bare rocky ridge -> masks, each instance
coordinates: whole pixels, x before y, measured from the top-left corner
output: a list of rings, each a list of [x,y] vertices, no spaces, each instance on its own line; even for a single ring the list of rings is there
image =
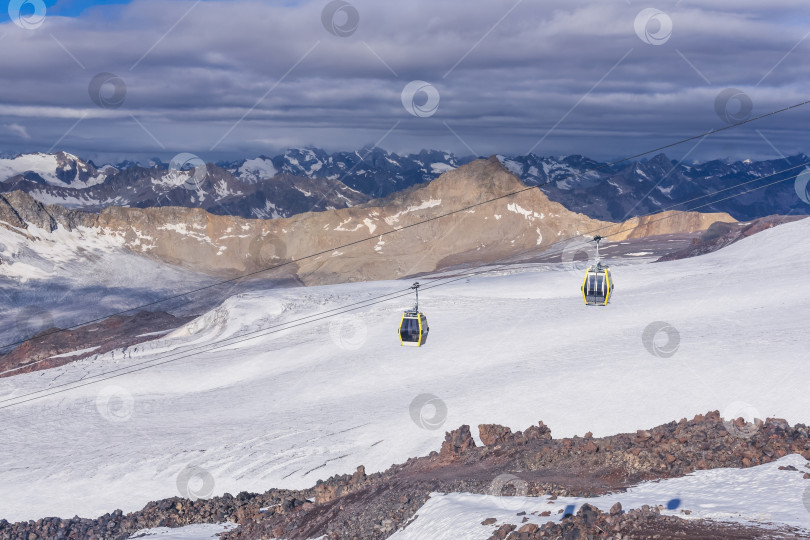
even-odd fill
[[[354,281],[390,279],[431,271],[450,264],[490,262],[531,250],[538,252],[557,241],[594,230],[614,241],[675,232],[690,233],[705,230],[714,222],[736,222],[729,215],[672,212],[616,224],[594,220],[551,201],[538,188],[528,189],[495,158],[477,160],[444,174],[429,184],[421,185],[363,205],[270,220],[253,220],[211,214],[201,209],[173,207],[139,209],[135,208],[109,207],[95,215],[50,206],[44,206],[18,191],[0,197],[0,223],[26,235],[26,221],[51,232],[57,225],[89,235],[103,235],[119,239],[123,248],[135,253],[211,275],[231,277],[285,264],[271,276],[298,279],[309,285]],[[500,197],[498,200],[419,225],[413,224]],[[340,250],[334,248],[354,242],[358,243]],[[322,255],[303,259],[314,252]],[[396,234],[381,235],[401,228]],[[506,195],[524,189],[515,196]]]
[[[46,329],[12,349],[0,349],[0,377],[9,377],[23,373],[52,368],[89,357],[123,348],[122,354],[128,354],[127,349],[143,342],[155,339],[157,335],[164,334],[192,320],[191,316],[179,317],[160,311],[143,311],[132,315],[115,315],[100,321],[69,330],[56,328]]]
[[[272,538],[384,539],[411,521],[432,492],[492,493],[493,479],[504,473],[513,474],[526,483],[528,496],[593,496],[620,491],[646,480],[679,477],[696,470],[726,467],[743,468],[767,463],[794,452],[810,459],[810,431],[804,424],[791,425],[778,418],[747,424],[741,419],[724,421],[716,411],[632,433],[597,438],[590,436],[554,439],[544,423],[514,433],[507,426],[479,425],[483,447],[476,446],[468,425],[448,433],[440,451],[396,465],[381,473],[367,475],[362,465],[352,474],[336,476],[302,491],[270,490],[263,494],[226,495],[208,500],[167,499],[147,504],[143,510],[125,515],[119,510],[96,519],[69,519],[49,518],[13,524],[0,520],[0,539],[70,539],[89,538],[122,540],[141,528],[164,526],[174,527],[195,523],[237,522],[240,527],[223,535],[226,540]],[[616,507],[608,514],[584,505],[576,515],[541,527],[524,525],[517,514],[513,524],[484,519],[493,528],[492,539],[562,538],[576,540],[592,538],[668,538],[685,535],[690,538],[797,538],[797,531],[751,526],[731,526],[708,521],[689,521],[661,516],[657,507],[630,509],[624,514]],[[810,485],[810,473],[786,467],[784,474],[803,475]]]
[[[782,224],[806,218],[808,216],[769,216],[748,222],[733,223],[719,222],[714,223],[697,237],[693,238],[690,245],[658,258],[658,262],[676,260],[701,255],[715,251],[757,233]]]

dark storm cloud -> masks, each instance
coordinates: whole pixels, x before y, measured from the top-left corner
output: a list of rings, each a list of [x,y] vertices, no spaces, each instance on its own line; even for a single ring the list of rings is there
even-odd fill
[[[165,2],[137,0],[129,5],[89,10],[77,18],[48,16],[40,28],[24,30],[9,22],[0,27],[1,58],[0,142],[6,152],[65,149],[84,156],[169,156],[181,151],[191,151],[209,160],[271,152],[289,146],[312,144],[334,149],[352,149],[382,140],[381,147],[402,151],[437,147],[464,153],[498,153],[583,154],[605,158],[626,155],[725,124],[715,112],[715,98],[726,87],[738,88],[751,98],[754,115],[807,99],[809,8],[800,1],[752,2],[660,2],[655,6],[672,22],[672,34],[660,45],[647,44],[635,34],[634,21],[645,5],[617,1],[572,2],[537,0],[494,2],[488,0],[384,2],[353,1],[361,20],[357,31],[347,37],[332,36],[323,26],[320,15],[327,1],[284,6],[281,2]],[[761,157],[792,153],[809,150],[801,130],[810,112],[801,110],[702,141],[689,158],[723,155]],[[425,119],[409,115],[401,105],[400,92],[411,80],[425,80],[437,88],[441,97],[438,113]],[[119,108],[99,108],[88,95],[88,83],[100,71],[117,75],[126,85],[126,97]],[[686,145],[670,155],[685,154],[694,145]],[[661,30],[652,20],[649,32]]]

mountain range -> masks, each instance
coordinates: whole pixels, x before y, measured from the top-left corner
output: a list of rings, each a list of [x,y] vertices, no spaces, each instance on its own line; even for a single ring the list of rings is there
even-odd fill
[[[54,273],[69,260],[86,259],[83,274],[89,273],[100,256],[93,251],[112,249],[209,276],[232,277],[249,274],[286,263],[267,277],[296,280],[308,285],[399,278],[465,263],[486,263],[529,252],[540,252],[552,245],[597,230],[613,242],[656,235],[702,231],[716,221],[735,222],[729,214],[676,212],[617,223],[593,219],[551,200],[541,191],[527,187],[495,157],[474,161],[447,172],[431,182],[402,190],[380,199],[348,207],[264,220],[213,214],[202,209],[177,207],[137,208],[110,206],[97,213],[44,205],[22,190],[0,195],[0,226],[9,230],[1,238],[5,246],[0,253],[0,274],[30,277]],[[57,246],[71,251],[56,261]]]
[[[426,150],[417,154],[401,155],[369,146],[359,151],[329,153],[319,148],[296,148],[272,157],[262,156],[230,162],[206,163],[194,157],[166,163],[156,158],[145,164],[127,161],[113,165],[98,165],[65,152],[26,154],[0,160],[0,192],[23,191],[42,203],[95,213],[109,206],[144,208],[174,206],[203,209],[213,214],[265,219],[290,217],[300,213],[352,207],[425,183],[476,158]],[[497,155],[497,159],[527,186],[537,186],[552,200],[599,221],[624,221],[631,216],[655,213],[672,207],[679,210],[698,209],[705,212],[725,212],[742,221],[774,214],[806,214],[810,207],[796,195],[792,179],[810,163],[810,157],[803,154],[776,160],[731,162],[718,160],[690,164],[673,161],[662,153],[648,160],[608,164],[578,155],[547,157],[531,154],[523,156]],[[746,194],[740,192],[774,183]],[[674,206],[684,201],[693,201],[688,205]]]

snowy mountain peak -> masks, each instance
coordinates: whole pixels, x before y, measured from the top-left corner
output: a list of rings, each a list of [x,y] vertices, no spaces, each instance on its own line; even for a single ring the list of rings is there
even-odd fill
[[[98,167],[64,151],[53,154],[35,153],[0,159],[2,190],[22,189],[41,201],[94,212],[110,205],[147,207],[158,206],[199,207],[218,214],[231,213],[244,217],[260,218],[351,206],[372,198],[381,198],[432,180],[473,160],[442,151],[422,149],[417,154],[398,154],[370,145],[356,151],[330,153],[315,147],[290,148],[279,155],[258,157],[209,165],[207,177],[201,182],[164,182],[168,165],[156,157],[144,165],[129,161]],[[678,201],[702,197],[754,177],[765,177],[810,161],[806,154],[769,161],[736,161],[716,160],[690,164],[674,162],[664,154],[656,154],[652,159],[608,165],[577,154],[565,156],[500,155],[496,159],[527,186],[538,186],[551,200],[600,220],[624,220],[628,215],[654,212]],[[810,209],[795,194],[791,183],[778,182],[760,191],[712,204],[705,210],[731,213],[738,219],[752,219],[771,214],[806,214]],[[300,189],[291,182],[271,182],[279,174],[315,181]],[[312,206],[315,200],[304,193],[331,193],[322,205]]]

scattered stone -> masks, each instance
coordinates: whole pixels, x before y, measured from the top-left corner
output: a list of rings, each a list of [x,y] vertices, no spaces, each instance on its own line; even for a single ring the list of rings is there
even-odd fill
[[[477,448],[467,425],[447,433],[440,453],[434,452],[369,476],[361,465],[353,474],[336,475],[305,490],[271,490],[261,494],[243,493],[195,501],[173,498],[148,503],[142,510],[126,514],[119,510],[95,519],[44,519],[13,524],[0,520],[0,540],[34,539],[73,539],[125,540],[138,530],[156,527],[177,527],[197,523],[236,522],[240,527],[223,534],[222,540],[254,540],[260,538],[308,538],[382,540],[408,524],[433,492],[488,493],[494,478],[502,474],[518,475],[528,496],[545,497],[550,505],[561,496],[589,497],[620,490],[644,481],[681,477],[696,470],[756,466],[792,453],[810,457],[810,430],[803,424],[790,425],[782,419],[765,419],[746,438],[732,435],[717,411],[633,433],[601,437],[554,439],[542,422],[516,434],[501,426],[478,426],[493,436],[487,442],[501,441],[497,453],[489,446]],[[530,523],[500,525],[493,533],[493,540],[544,538],[580,539],[590,535],[607,538],[750,538],[761,537],[747,529],[741,534],[714,535],[712,528],[720,524],[662,516],[659,505],[625,512],[617,502],[606,515],[586,504],[574,515],[545,524],[532,533],[523,531]],[[546,510],[538,514],[549,518],[554,511]],[[795,471],[797,467],[783,466],[783,470]],[[495,517],[484,521],[495,526]],[[668,534],[673,530],[684,534]]]
[[[511,524],[504,524],[492,534],[488,540],[504,540],[511,532],[515,530],[516,526]]]

